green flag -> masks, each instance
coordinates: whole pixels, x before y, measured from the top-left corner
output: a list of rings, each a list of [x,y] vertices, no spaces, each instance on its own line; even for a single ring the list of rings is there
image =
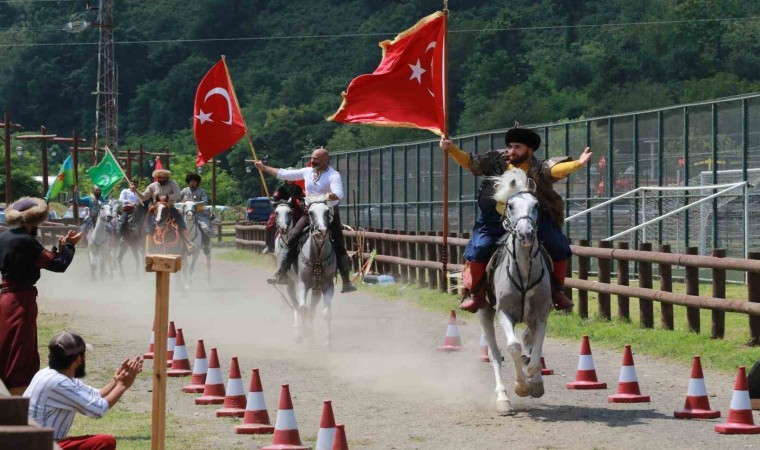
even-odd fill
[[[106,149],[106,153],[102,161],[97,165],[87,170],[87,173],[94,184],[100,187],[104,196],[108,194],[115,185],[121,181],[124,175],[116,159],[110,151],[111,150]]]
[[[44,199],[48,202],[50,198],[56,198],[62,190],[75,186],[74,179],[72,157],[69,155],[62,165],[56,177],[55,181],[51,184],[47,193]]]

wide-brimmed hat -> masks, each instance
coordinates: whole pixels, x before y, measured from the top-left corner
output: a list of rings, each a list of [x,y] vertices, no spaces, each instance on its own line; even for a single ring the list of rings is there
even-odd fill
[[[155,178],[160,177],[171,177],[171,173],[169,170],[163,169],[153,170],[152,176]]]
[[[5,210],[6,220],[7,225],[11,228],[17,228],[26,225],[37,226],[48,219],[48,206],[44,199],[29,197],[22,197]]]
[[[505,142],[507,146],[511,143],[520,143],[532,148],[534,151],[538,149],[541,143],[541,138],[535,131],[525,128],[516,127],[508,130],[505,137]]]

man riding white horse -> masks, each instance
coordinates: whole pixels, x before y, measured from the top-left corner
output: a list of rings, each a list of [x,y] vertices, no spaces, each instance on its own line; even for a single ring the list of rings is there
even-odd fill
[[[108,199],[102,196],[102,189],[96,185],[91,189],[91,195],[86,196],[78,199],[78,205],[81,207],[86,207],[90,210],[88,216],[84,221],[80,228],[82,235],[86,236],[88,230],[95,225],[99,213],[102,206],[109,203]],[[75,195],[77,195],[77,189],[75,186]]]
[[[133,216],[135,209],[140,201],[139,197],[128,187],[122,190],[119,197],[120,213],[119,219],[120,225],[120,235],[122,240],[125,240],[129,238],[129,219]],[[135,224],[135,226],[140,226],[143,224]]]
[[[538,238],[553,261],[552,284],[552,300],[557,310],[573,310],[573,302],[562,293],[567,266],[567,260],[571,255],[569,243],[562,230],[564,219],[564,200],[553,188],[554,183],[565,178],[585,165],[593,154],[587,147],[576,161],[568,156],[539,160],[534,155],[541,142],[540,135],[529,129],[516,127],[507,131],[505,138],[507,150],[495,150],[479,155],[462,151],[450,140],[442,138],[439,146],[451,156],[458,165],[469,170],[476,176],[494,177],[502,175],[507,169],[520,168],[536,183],[536,195],[541,209],[538,221]],[[466,264],[463,273],[463,284],[468,294],[460,305],[461,309],[473,312],[486,306],[485,272],[487,264],[493,253],[499,240],[506,232],[502,224],[502,211],[497,210],[497,203],[492,197],[494,193],[494,180],[486,178],[482,183],[478,193],[478,204],[480,212],[475,222],[465,253]]]
[[[276,191],[272,196],[274,202],[290,202],[292,218],[293,222],[298,222],[303,214],[303,207],[301,202],[305,195],[303,189],[294,181],[285,180],[284,183],[277,187]],[[265,240],[266,246],[263,252],[264,254],[274,252],[275,248],[276,220],[275,210],[273,210],[267,222],[265,230]],[[291,167],[285,170],[293,170]]]
[[[338,270],[343,281],[343,288],[341,292],[346,293],[356,291],[356,287],[350,280],[350,263],[345,247],[345,242],[342,230],[342,223],[337,205],[344,195],[340,174],[329,165],[329,154],[326,148],[318,148],[311,154],[311,166],[300,169],[288,170],[266,166],[262,161],[255,161],[255,167],[281,179],[295,181],[304,179],[307,197],[326,195],[329,203],[334,209],[332,221],[329,226],[337,259]],[[290,234],[277,271],[273,277],[266,281],[271,284],[287,284],[287,271],[296,259],[298,252],[298,245],[309,223],[309,214],[304,214],[297,223]]]
[[[193,173],[186,174],[185,182],[189,185],[180,192],[180,202],[191,201],[198,203],[203,203],[196,206],[195,216],[194,216],[200,227],[202,232],[201,241],[202,248],[205,255],[210,255],[210,243],[213,230],[211,226],[211,218],[206,209],[209,205],[208,195],[204,189],[200,187],[201,179],[200,175]]]

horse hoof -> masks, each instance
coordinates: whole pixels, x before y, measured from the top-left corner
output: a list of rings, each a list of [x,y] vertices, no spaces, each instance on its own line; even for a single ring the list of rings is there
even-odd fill
[[[531,382],[530,385],[530,396],[534,398],[539,398],[543,396],[544,394],[544,385],[542,381],[540,382]]]
[[[515,388],[514,390],[515,394],[521,397],[526,397],[530,395],[530,387],[526,384],[515,383]]]
[[[497,401],[497,412],[502,416],[510,416],[515,414],[515,413],[509,400],[504,400],[500,401]]]

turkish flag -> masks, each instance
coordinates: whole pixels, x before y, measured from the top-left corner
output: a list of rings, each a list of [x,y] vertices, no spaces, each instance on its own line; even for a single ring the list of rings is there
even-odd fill
[[[246,134],[246,126],[242,116],[225,61],[223,58],[208,71],[201,81],[197,89],[194,104],[194,135],[198,149],[196,165],[201,166],[218,154],[228,149],[240,140]]]
[[[446,15],[439,11],[422,19],[411,28],[399,34],[394,40],[380,42],[384,57],[374,73],[360,76],[352,80],[346,92],[342,93],[343,99],[341,107],[329,120],[346,123],[364,123],[385,126],[408,127],[427,129],[441,136],[445,132],[445,67],[444,63],[446,27]]]
[[[163,167],[160,157],[156,157],[154,168],[154,171],[161,170],[163,170]],[[154,177],[154,182],[158,182],[158,178],[156,177]]]

